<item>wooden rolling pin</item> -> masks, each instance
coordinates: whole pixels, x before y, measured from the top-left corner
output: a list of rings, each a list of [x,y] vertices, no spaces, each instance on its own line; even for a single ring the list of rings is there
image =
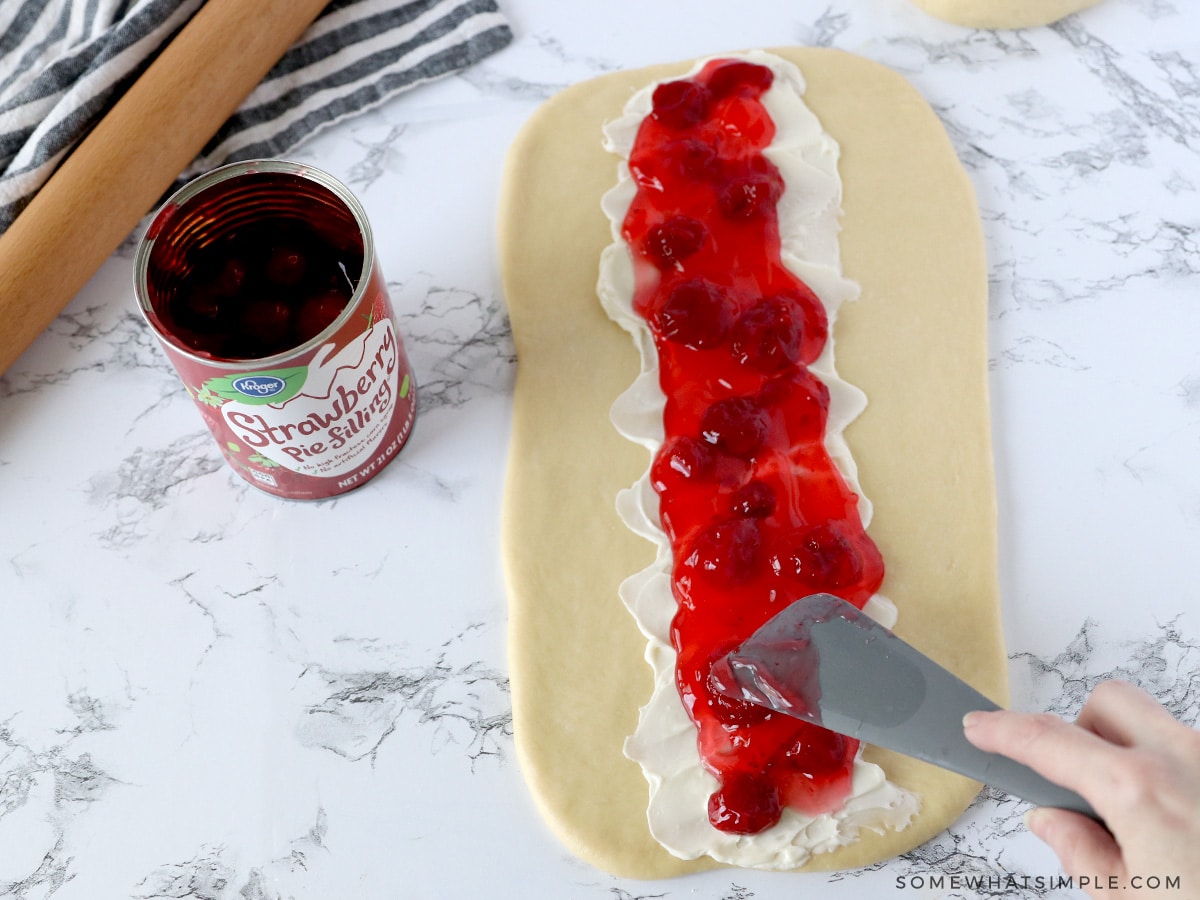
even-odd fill
[[[0,375],[35,340],[159,200],[219,128],[327,4],[327,0],[209,0],[58,169],[0,239]]]

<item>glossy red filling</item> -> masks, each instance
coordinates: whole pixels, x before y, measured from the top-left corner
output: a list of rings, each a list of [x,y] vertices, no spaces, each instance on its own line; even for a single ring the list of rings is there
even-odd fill
[[[660,498],[661,524],[674,549],[673,591],[679,607],[673,622],[677,686],[697,728],[701,758],[721,784],[709,801],[709,817],[716,829],[746,835],[775,825],[786,806],[814,815],[839,807],[848,793],[856,741],[715,693],[708,684],[711,665],[793,599],[820,591],[835,593],[861,608],[883,580],[883,561],[858,516],[857,500],[825,451],[824,438],[829,402],[828,389],[807,369],[823,349],[829,331],[825,310],[814,292],[782,264],[776,205],[785,187],[777,169],[763,154],[776,130],[760,99],[773,80],[771,69],[742,61],[716,60],[691,79],[663,83],[654,90],[653,111],[641,125],[628,163],[639,188],[622,226],[636,265],[635,309],[648,323],[657,344],[665,402],[665,442],[652,463],[652,483]]]

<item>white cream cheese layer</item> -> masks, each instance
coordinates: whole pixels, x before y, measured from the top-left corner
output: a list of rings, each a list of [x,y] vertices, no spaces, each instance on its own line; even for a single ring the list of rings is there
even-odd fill
[[[625,746],[625,755],[640,764],[650,787],[648,818],[652,835],[671,853],[686,860],[706,855],[726,864],[782,870],[802,865],[813,855],[854,842],[861,827],[904,829],[919,807],[918,797],[888,782],[881,768],[858,757],[854,764],[851,794],[841,809],[813,818],[787,808],[779,824],[753,836],[727,834],[711,826],[707,812],[708,797],[718,787],[715,777],[704,768],[699,755],[696,730],[680,698],[675,681],[676,655],[670,641],[670,626],[677,607],[671,589],[672,553],[659,524],[658,498],[649,482],[649,466],[644,476],[617,497],[617,510],[628,528],[657,545],[655,563],[624,581],[619,593],[648,641],[645,657],[654,671],[654,690]],[[838,236],[842,189],[837,167],[839,149],[803,101],[805,85],[801,72],[790,62],[758,50],[738,57],[771,68],[776,78],[762,100],[777,129],[766,155],[782,174],[785,188],[778,205],[783,262],[819,296],[827,311],[831,334],[821,355],[810,368],[831,392],[825,447],[857,496],[863,526],[869,525],[872,509],[859,487],[855,465],[843,436],[844,428],[866,408],[864,393],[838,378],[834,368],[832,328],[840,304],[857,296],[859,287],[841,274]],[[605,148],[619,156],[618,183],[603,197],[602,206],[611,223],[613,241],[602,254],[597,292],[608,315],[632,335],[641,357],[641,373],[612,406],[611,419],[620,434],[656,453],[663,441],[664,397],[660,389],[657,353],[647,323],[633,310],[634,274],[632,254],[622,235],[622,223],[637,189],[627,164],[640,124],[651,111],[654,84],[632,96],[621,117],[605,126]],[[868,603],[865,611],[887,626],[895,624],[896,608],[879,594]],[[686,78],[699,72],[707,60],[702,60]]]

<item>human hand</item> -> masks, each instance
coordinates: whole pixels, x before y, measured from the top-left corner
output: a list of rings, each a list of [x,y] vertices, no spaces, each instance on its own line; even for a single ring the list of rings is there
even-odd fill
[[[1056,853],[1065,870],[1092,898],[1111,898],[1116,888],[1123,899],[1161,897],[1163,887],[1182,900],[1200,900],[1200,732],[1177,721],[1149,695],[1127,682],[1111,681],[1097,685],[1073,725],[1052,714],[1025,714],[1005,710],[970,712],[964,719],[964,736],[979,749],[1008,756],[1084,797],[1104,820],[1110,831],[1086,816],[1064,810],[1037,807],[1027,815],[1027,827]]]

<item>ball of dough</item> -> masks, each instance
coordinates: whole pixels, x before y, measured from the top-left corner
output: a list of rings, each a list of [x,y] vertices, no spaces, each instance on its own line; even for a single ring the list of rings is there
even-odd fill
[[[918,7],[927,13],[945,21],[965,27],[992,29],[1011,29],[1043,26],[1054,22],[1069,15],[1095,5],[1100,0],[910,0]]]

